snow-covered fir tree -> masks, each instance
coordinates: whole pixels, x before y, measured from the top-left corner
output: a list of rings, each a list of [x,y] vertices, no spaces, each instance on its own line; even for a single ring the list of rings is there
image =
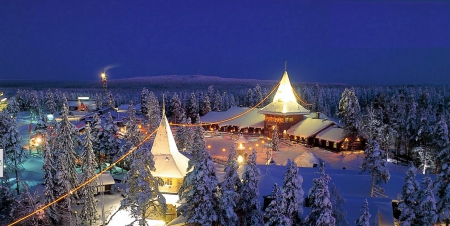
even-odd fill
[[[371,216],[369,212],[369,205],[367,200],[366,198],[363,207],[360,209],[361,213],[360,217],[355,221],[356,225],[357,226],[370,226],[370,218]]]
[[[206,150],[206,143],[204,135],[204,130],[202,126],[200,125],[196,125],[192,130],[191,144],[190,144],[188,152],[189,153],[192,155],[192,160],[193,158],[195,162],[198,157],[197,155],[199,150]],[[199,115],[197,113],[196,121],[201,124]],[[191,165],[189,165],[189,168],[193,166]]]
[[[303,209],[304,199],[304,192],[302,186],[303,181],[303,177],[298,173],[298,168],[296,164],[288,159],[287,167],[287,171],[284,176],[284,180],[282,188],[282,201],[285,208],[284,212],[285,216],[289,218],[293,225],[300,225],[302,222]]]
[[[56,129],[56,135],[53,139],[51,148],[54,153],[55,161],[54,160],[56,172],[55,176],[54,193],[55,197],[63,196],[74,188],[78,186],[78,179],[76,169],[77,154],[75,149],[74,140],[74,131],[76,131],[75,126],[70,123],[68,117],[68,112],[67,101],[64,95],[63,100],[63,104],[61,120]],[[68,221],[72,220],[71,201],[72,195],[67,197],[55,204],[59,215],[65,220]],[[77,197],[77,193],[73,194]]]
[[[275,183],[274,186],[272,193],[272,200],[265,210],[265,215],[268,220],[265,224],[267,226],[283,226],[292,225],[291,219],[287,216],[286,215],[286,211],[285,211],[288,207],[289,206],[285,206],[286,202],[283,202],[284,197],[279,186]]]
[[[212,110],[215,111],[221,111],[222,109],[223,99],[222,101],[222,96],[221,96],[219,91],[217,90],[216,94],[214,95],[213,104]]]
[[[325,165],[322,161],[320,169],[320,177],[313,179],[313,185],[308,194],[308,202],[311,208],[311,213],[306,217],[305,221],[305,225],[312,226],[312,225],[319,226],[324,226],[335,225],[335,219],[332,215],[332,206],[328,184],[331,179],[329,175],[325,173]]]
[[[83,183],[87,181],[96,175],[97,162],[95,156],[92,144],[92,139],[90,126],[86,125],[85,131],[85,135],[84,146],[81,156],[82,166],[81,180]],[[82,187],[81,194],[84,204],[80,216],[81,221],[89,223],[91,225],[93,221],[95,221],[97,216],[96,203],[94,196],[97,192],[97,184],[96,179]]]
[[[114,99],[114,98],[111,92],[108,92],[106,100],[106,102],[105,106],[107,106],[113,108],[116,106]]]
[[[432,226],[437,222],[438,216],[436,205],[436,202],[433,189],[433,182],[427,173],[423,179],[422,183],[421,188],[418,195],[418,204],[416,212],[416,220],[415,225]]]
[[[4,152],[4,165],[9,167],[4,168],[4,177],[8,180],[15,177],[16,192],[18,196],[20,193],[20,184],[22,179],[21,175],[22,165],[27,159],[29,155],[28,151],[23,148],[21,144],[22,140],[22,136],[19,134],[17,122],[15,117],[11,117],[8,111],[5,108],[0,114],[0,145]]]
[[[242,175],[242,186],[239,193],[241,196],[246,198],[241,198],[238,204],[238,210],[242,215],[242,220],[241,225],[247,226],[254,225],[263,225],[263,217],[260,211],[261,208],[259,200],[259,189],[258,184],[260,172],[256,165],[256,152],[254,148],[252,152],[248,157],[246,167],[244,172]]]
[[[192,130],[192,126],[188,126],[192,123],[190,123],[190,118],[184,118],[181,120],[181,124],[187,124],[187,126],[182,126],[184,125],[177,126],[177,130],[175,138],[178,149],[184,152],[190,153],[191,149],[193,132]]]
[[[213,225],[218,221],[219,203],[217,195],[217,191],[218,181],[213,161],[209,153],[206,149],[192,150],[195,155],[189,162],[189,166],[193,165],[192,170],[188,172],[184,178],[179,191],[180,200],[182,200],[182,204],[179,209],[187,219],[187,224],[192,225]]]
[[[148,96],[147,111],[146,117],[148,121],[149,126],[149,130],[151,131],[155,130],[158,126],[161,118],[161,113],[158,99],[157,98],[153,93],[154,92],[149,92]]]
[[[205,96],[205,97],[202,104],[201,113],[202,116],[207,114],[207,113],[211,111],[211,105],[210,101],[209,96]]]
[[[436,195],[439,199],[436,204],[437,211],[438,215],[438,220],[439,222],[443,222],[449,219],[450,217],[450,168],[448,164],[448,162],[444,163],[443,163],[439,169],[438,174],[435,180],[434,188],[436,193]]]
[[[103,134],[101,142],[101,148],[106,157],[106,161],[108,161],[112,163],[114,159],[113,158],[118,154],[120,146],[120,140],[117,136],[119,130],[117,125],[114,122],[110,112],[108,112],[105,121],[105,125],[104,123],[102,134]]]
[[[355,89],[348,89],[346,88],[342,94],[341,100],[339,102],[339,111],[338,115],[344,124],[343,128],[344,130],[345,136],[350,136],[354,137],[358,136],[358,130],[360,122],[360,106],[354,90]]]
[[[445,162],[444,160],[439,158],[445,156],[440,156],[440,152],[445,149],[449,147],[450,143],[449,139],[448,126],[445,119],[445,116],[442,114],[440,118],[435,127],[435,129],[433,137],[433,141],[432,145],[434,154],[436,157],[436,161],[435,161],[438,168],[442,163],[446,163]]]
[[[237,159],[237,154],[236,150],[232,144],[230,148],[230,153],[228,156],[227,164],[224,170],[224,180],[220,183],[219,218],[219,223],[222,225],[237,225],[239,220],[236,211],[237,204],[239,200],[239,195],[238,191],[241,189],[242,183],[237,173],[238,166]]]
[[[40,110],[40,105],[37,92],[34,90],[30,92],[30,109],[29,109],[32,116],[33,117],[35,117],[41,113]]]
[[[336,184],[332,183],[330,193],[331,191],[330,197],[331,195],[331,202],[333,207],[332,211],[332,215],[335,219],[335,225],[338,226],[350,226],[350,225],[346,219],[347,212],[344,209],[342,205],[348,201],[340,195],[339,190],[335,185]]]
[[[21,195],[15,198],[12,204],[11,212],[9,214],[16,219],[26,216],[30,213],[34,212],[44,206],[38,202],[40,197],[36,191],[34,194],[31,194],[26,183],[24,181],[22,186],[25,190]],[[44,211],[38,211],[37,213],[32,215],[28,217],[18,224],[19,225],[36,226],[40,226],[51,225],[51,221]]]
[[[167,210],[166,201],[163,195],[160,193],[159,188],[164,182],[159,178],[153,176],[151,171],[155,171],[155,164],[153,159],[153,155],[148,148],[140,146],[131,154],[132,162],[129,170],[124,178],[124,182],[129,186],[126,190],[126,196],[121,203],[121,208],[125,208],[130,209],[133,217],[140,219],[141,225],[146,225],[145,220],[146,218],[157,220],[163,219]]]
[[[120,147],[119,151],[118,156],[123,156],[133,148],[138,146],[138,145],[142,140],[138,126],[135,122],[132,116],[130,115],[131,120],[128,120],[126,124],[127,129],[125,134],[124,136],[125,144]],[[121,161],[119,165],[123,167],[129,165],[131,161],[130,158],[132,157],[128,156],[125,160]],[[128,109],[133,109],[134,109],[134,105],[133,107]],[[131,110],[131,113],[135,111]]]
[[[11,217],[9,213],[10,213],[12,207],[15,200],[15,198],[13,194],[12,193],[11,188],[8,182],[9,182],[5,177],[1,177],[3,178],[0,178],[0,224],[5,225],[11,222],[12,219],[10,219]]]
[[[433,148],[433,142],[435,138],[434,134],[435,130],[434,125],[433,114],[428,113],[428,108],[424,109],[422,108],[420,120],[419,121],[418,130],[415,136],[415,147],[412,151],[419,156],[423,173],[425,174],[427,169],[429,168],[433,169],[436,165],[436,156],[437,152]]]
[[[258,83],[256,86],[257,87],[255,87],[253,92],[254,96],[254,103],[256,104],[262,101],[263,97],[262,93],[262,89]]]
[[[186,116],[190,118],[191,118],[192,123],[196,123],[195,119],[196,119],[197,114],[199,113],[199,109],[198,102],[197,98],[194,92],[192,93],[191,93],[189,101],[187,107],[186,112]]]
[[[95,101],[96,109],[98,110],[102,108],[103,108],[103,106],[102,95],[99,95],[97,92],[95,95]]]
[[[270,142],[271,147],[273,152],[278,152],[279,150],[279,142],[280,142],[278,134],[278,129],[276,125],[273,130],[272,140]]]
[[[43,139],[42,147],[43,151],[43,164],[42,168],[43,172],[43,182],[44,188],[43,192],[44,196],[44,204],[48,204],[54,201],[56,198],[54,194],[55,192],[55,183],[54,179],[56,171],[54,161],[55,157],[53,156],[51,148],[51,144],[48,143],[52,141],[48,133],[46,133],[46,137],[49,139]],[[50,219],[54,222],[58,221],[59,218],[54,204],[45,209],[45,212]]]
[[[405,183],[402,188],[402,192],[399,195],[399,203],[398,208],[401,212],[399,219],[401,225],[408,226],[413,225],[416,217],[416,208],[418,201],[418,197],[419,185],[416,179],[416,172],[417,170],[411,162],[411,165],[407,172],[406,171]]]
[[[127,109],[126,124],[126,128],[127,130],[133,125],[136,123],[136,110],[134,104],[132,100],[130,100],[129,105]]]
[[[253,107],[254,105],[254,97],[253,92],[251,88],[249,88],[247,92],[246,101],[246,106],[249,107]]]
[[[371,197],[376,196],[382,196],[384,193],[384,189],[378,186],[382,182],[386,183],[389,181],[390,177],[389,171],[387,167],[387,162],[384,156],[384,152],[380,148],[378,144],[375,140],[369,140],[365,150],[365,157],[362,164],[360,168],[362,172],[368,171],[371,175],[371,190],[370,195]]]
[[[141,93],[140,100],[140,105],[141,109],[140,109],[142,114],[147,115],[148,111],[148,101],[149,101],[148,99],[149,93],[148,89],[147,89],[144,87]]]
[[[105,163],[105,153],[102,148],[104,139],[103,140],[104,134],[104,132],[102,124],[102,119],[97,115],[99,114],[94,114],[93,117],[91,124],[91,130],[92,144],[94,152],[97,158],[98,163],[99,167]]]
[[[56,108],[56,103],[54,99],[54,96],[50,89],[48,89],[45,96],[45,106],[46,112],[50,114],[54,114],[56,112],[57,106]]]
[[[178,95],[176,94],[178,93],[174,93],[171,98],[169,108],[168,115],[171,121],[172,121],[175,123],[180,123],[185,113]]]
[[[8,99],[8,104],[6,108],[6,109],[13,117],[17,117],[18,114],[20,110],[20,106],[18,102],[17,103],[16,98],[15,96]]]

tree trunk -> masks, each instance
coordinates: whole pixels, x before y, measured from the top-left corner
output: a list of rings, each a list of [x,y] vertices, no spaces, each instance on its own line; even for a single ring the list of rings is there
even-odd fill
[[[374,193],[374,189],[375,183],[374,182],[374,178],[372,175],[371,182],[371,186],[370,197],[373,197]]]
[[[14,167],[16,179],[16,187],[17,195],[20,195],[19,181],[18,174],[17,159],[17,151],[15,148],[14,153],[14,165],[15,165]]]

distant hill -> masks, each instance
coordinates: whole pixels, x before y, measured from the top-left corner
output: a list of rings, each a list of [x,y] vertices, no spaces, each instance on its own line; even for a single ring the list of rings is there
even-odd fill
[[[272,80],[244,79],[228,78],[223,78],[215,76],[195,75],[163,75],[161,76],[133,77],[134,78],[114,79],[108,80],[108,89],[142,89],[143,87],[154,90],[181,90],[204,89],[211,85],[215,87],[224,89],[231,88],[235,89],[244,88],[254,88],[258,84],[262,87],[272,87],[278,81]],[[102,89],[102,84],[100,79],[97,81],[50,81],[28,80],[0,80],[0,87],[11,89],[25,88],[40,89],[56,88],[63,89],[83,89],[87,88],[92,89]]]

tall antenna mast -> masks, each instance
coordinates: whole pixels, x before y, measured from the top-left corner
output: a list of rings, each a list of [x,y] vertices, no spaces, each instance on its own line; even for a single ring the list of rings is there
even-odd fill
[[[101,77],[103,86],[103,94],[106,98],[107,88],[107,79],[106,75],[105,70],[101,73]]]
[[[285,61],[285,71],[287,71],[287,61]]]

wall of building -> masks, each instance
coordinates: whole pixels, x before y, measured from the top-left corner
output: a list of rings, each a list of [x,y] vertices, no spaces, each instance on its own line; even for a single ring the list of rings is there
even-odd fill
[[[167,193],[177,193],[182,184],[182,178],[162,178],[164,181],[164,186],[160,186],[159,188],[160,192]]]

